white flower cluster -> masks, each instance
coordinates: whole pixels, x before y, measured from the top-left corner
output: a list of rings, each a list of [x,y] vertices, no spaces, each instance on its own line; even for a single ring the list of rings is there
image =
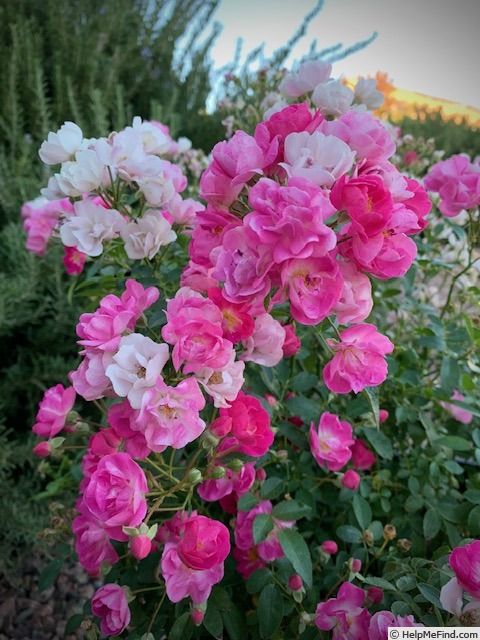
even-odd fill
[[[141,117],[135,117],[132,124],[119,132],[113,132],[106,138],[84,138],[82,131],[74,122],[65,122],[56,133],[51,132],[39,151],[40,158],[47,165],[61,165],[60,170],[49,179],[47,187],[41,190],[43,196],[50,201],[70,198],[73,202],[73,211],[66,211],[60,230],[60,237],[65,247],[74,247],[80,252],[92,257],[101,256],[106,242],[119,238],[123,239],[126,253],[130,259],[152,259],[161,247],[174,241],[177,236],[171,225],[176,223],[188,232],[193,226],[196,212],[204,206],[190,199],[183,199],[180,195],[188,183],[180,167],[166,159],[180,157],[191,149],[191,141],[185,138],[174,141],[169,134],[168,127],[156,122],[142,121]],[[139,205],[134,207],[131,202]]]
[[[378,108],[383,104],[384,98],[383,94],[377,90],[377,84],[375,79],[359,78],[353,91],[339,79],[331,78],[332,64],[319,60],[309,60],[300,64],[297,70],[287,73],[281,82],[278,89],[279,93],[268,93],[261,106],[267,109],[263,118],[268,119],[271,115],[287,106],[289,98],[297,98],[304,95],[310,94],[311,102],[325,115],[339,117],[348,110],[353,108],[360,111],[372,111]]]

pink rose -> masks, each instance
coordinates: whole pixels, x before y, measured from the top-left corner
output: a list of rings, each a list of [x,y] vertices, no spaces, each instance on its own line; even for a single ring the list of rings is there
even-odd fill
[[[286,334],[284,343],[282,349],[284,357],[291,357],[297,354],[301,347],[301,342],[300,338],[296,334],[295,324],[288,324],[284,325],[285,333]]]
[[[352,433],[352,426],[347,422],[341,422],[337,415],[326,412],[322,414],[317,428],[312,421],[309,433],[310,449],[312,454],[319,465],[322,466],[326,465],[330,471],[336,471],[343,467],[349,460],[351,456],[350,446],[353,444]]]
[[[323,542],[322,541],[321,547],[324,552],[329,554],[332,555],[336,554],[338,551],[338,546],[336,542],[331,540],[327,540]]]
[[[444,402],[440,402],[441,406],[456,420],[464,424],[468,424],[472,421],[473,417],[472,413],[467,410],[453,404]],[[463,401],[465,397],[457,391],[459,390],[455,390],[450,400],[454,400]]]
[[[239,392],[236,398],[228,409],[220,409],[220,416],[229,416],[232,420],[232,425],[230,433],[238,442],[238,449],[244,453],[255,457],[259,457],[265,454],[273,442],[274,438],[274,434],[270,427],[270,418],[267,412],[261,405],[259,400],[252,396],[246,395],[242,392]]]
[[[91,513],[104,523],[109,536],[114,540],[125,541],[129,538],[122,530],[123,526],[135,527],[141,523],[147,512],[147,502],[144,495],[149,491],[145,475],[141,467],[126,453],[120,452],[101,457],[96,470],[92,475],[85,491],[84,498],[85,505]]]
[[[340,333],[341,342],[339,343],[335,340],[329,340],[329,345],[337,352],[331,361],[325,366],[323,374],[326,386],[335,393],[347,393],[351,391],[358,393],[367,386],[376,386],[382,383],[386,378],[388,370],[385,355],[393,352],[394,346],[388,338],[379,333],[374,325],[366,323],[350,327]]]
[[[65,388],[60,384],[48,389],[45,393],[39,405],[39,410],[36,416],[36,422],[31,429],[40,437],[52,438],[57,434],[65,427],[66,419],[74,404],[76,397],[76,393],[73,387]]]
[[[196,515],[191,517],[185,521],[182,536],[177,548],[178,555],[184,564],[191,569],[199,571],[211,569],[215,566],[224,562],[230,551],[230,538],[228,529],[222,523],[200,515]]]
[[[100,627],[103,634],[110,636],[116,636],[120,635],[130,622],[131,616],[125,589],[116,584],[106,584],[98,589],[94,595],[91,602],[91,607],[93,615],[101,618]]]
[[[480,598],[480,539],[462,547],[458,547],[454,548],[450,556],[449,562],[451,567],[455,573],[458,581],[462,588],[475,598]]]
[[[368,629],[368,636],[369,640],[389,640],[388,627],[424,627],[423,623],[417,623],[411,615],[403,617],[399,616],[395,616],[389,611],[378,611],[371,618]]]
[[[359,439],[355,439],[353,443],[350,447],[352,455],[352,462],[355,468],[359,470],[369,470],[376,461],[376,458],[372,451],[367,448],[363,440]]]
[[[78,275],[83,272],[84,267],[87,256],[76,248],[74,247],[64,247],[64,256],[62,262],[66,269],[67,275]]]
[[[272,503],[268,500],[263,500],[251,510],[248,512],[239,511],[238,513],[235,525],[235,543],[238,548],[246,551],[254,547],[253,528],[253,522],[256,516],[260,514],[272,514]],[[274,526],[265,539],[256,546],[260,558],[266,562],[270,562],[278,558],[284,557],[284,553],[278,539],[278,531],[282,529],[294,527],[295,521],[283,521],[273,518]]]
[[[118,561],[118,556],[111,542],[105,526],[104,522],[92,515],[81,500],[76,506],[80,513],[73,521],[72,526],[72,530],[75,536],[75,550],[77,553],[80,564],[85,568],[90,575],[96,576],[100,571],[102,565],[112,565]]]
[[[368,629],[371,616],[367,609],[362,608],[365,598],[365,593],[362,589],[347,582],[342,584],[339,590],[336,598],[331,598],[327,601],[317,605],[315,623],[320,630],[333,630],[332,640],[358,640],[361,638],[369,638]]]
[[[342,486],[351,490],[356,490],[360,483],[360,477],[358,473],[354,470],[348,469],[344,474],[341,481]]]

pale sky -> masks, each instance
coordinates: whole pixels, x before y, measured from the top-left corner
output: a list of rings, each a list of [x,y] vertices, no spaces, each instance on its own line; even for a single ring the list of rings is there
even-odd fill
[[[376,40],[364,50],[333,64],[332,76],[374,75],[377,70],[386,72],[398,88],[414,91],[480,108],[480,0],[325,0],[323,10],[311,21],[306,35],[297,46],[289,63],[307,53],[313,38],[318,40],[317,51],[341,42],[346,47],[369,37],[375,31],[379,32]],[[243,51],[247,53],[264,41],[266,54],[270,54],[290,38],[301,23],[303,16],[316,6],[315,0],[222,0],[214,18],[225,26],[212,51],[216,68],[232,60],[237,38],[241,36],[244,40]]]

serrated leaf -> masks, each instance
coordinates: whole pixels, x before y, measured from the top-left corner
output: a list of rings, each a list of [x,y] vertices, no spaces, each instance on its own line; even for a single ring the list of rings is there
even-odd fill
[[[390,461],[393,457],[393,450],[391,442],[387,436],[381,431],[373,428],[372,428],[365,428],[363,431],[364,435],[379,455],[381,457]]]
[[[203,625],[208,632],[215,638],[221,638],[223,630],[223,623],[221,615],[217,608],[212,604],[209,601],[203,622]]]
[[[273,530],[274,524],[273,517],[269,514],[259,514],[254,518],[253,525],[253,534],[254,544],[256,545],[263,541],[267,536],[269,532]]]
[[[394,585],[388,581],[382,578],[376,577],[371,577],[369,576],[364,579],[365,584],[378,587],[384,590],[396,590]]]
[[[286,521],[296,520],[306,516],[311,512],[311,507],[300,503],[295,500],[285,500],[274,506],[272,512],[272,516],[278,519]]]
[[[190,616],[190,612],[187,611],[177,618],[175,622],[172,627],[168,636],[168,640],[188,640],[192,637],[194,626]]]
[[[266,479],[262,485],[260,490],[260,494],[263,499],[268,499],[270,500],[278,498],[284,491],[284,487],[285,483],[283,479],[274,476]]]
[[[246,581],[246,589],[249,594],[254,594],[259,592],[271,581],[272,577],[272,572],[267,569],[262,568],[258,569],[250,574]]]
[[[443,436],[434,440],[433,444],[450,448],[456,451],[466,452],[472,450],[472,443],[464,438],[458,436],[452,435],[450,436]]]
[[[396,586],[399,591],[409,591],[416,588],[417,582],[414,576],[410,574],[400,577],[396,582]]]
[[[239,511],[250,511],[253,507],[257,505],[259,501],[258,501],[257,497],[250,493],[247,493],[239,498],[237,507]]]
[[[361,496],[359,494],[355,494],[353,500],[353,508],[354,514],[362,530],[367,529],[372,519],[372,512],[370,506],[366,500]]]
[[[55,558],[43,569],[39,576],[38,583],[38,590],[41,592],[48,588],[54,584],[60,572],[64,562],[64,558]]]
[[[428,509],[424,515],[423,524],[423,530],[425,538],[430,539],[434,538],[440,530],[441,526],[441,518],[438,512],[434,509]]]
[[[312,584],[312,562],[309,549],[303,537],[295,529],[283,529],[278,532],[278,539],[283,551],[292,564],[294,569],[302,578],[309,589]]]
[[[283,618],[283,601],[281,593],[278,587],[273,584],[268,584],[262,591],[259,598],[257,613],[258,613],[260,635],[264,638],[270,637],[276,630],[279,626]]]
[[[357,528],[350,525],[342,525],[336,529],[336,534],[339,539],[345,542],[352,543],[359,543],[362,536],[362,532]]]
[[[418,588],[421,593],[425,599],[435,606],[441,609],[443,608],[440,599],[440,590],[426,583],[421,583],[423,584],[418,584]]]

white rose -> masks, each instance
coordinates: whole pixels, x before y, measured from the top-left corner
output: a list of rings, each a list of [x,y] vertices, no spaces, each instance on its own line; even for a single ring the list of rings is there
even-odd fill
[[[42,144],[39,151],[39,155],[42,161],[46,164],[53,165],[65,162],[71,160],[82,144],[83,136],[82,130],[74,122],[66,121],[56,133],[50,132],[47,138]]]

